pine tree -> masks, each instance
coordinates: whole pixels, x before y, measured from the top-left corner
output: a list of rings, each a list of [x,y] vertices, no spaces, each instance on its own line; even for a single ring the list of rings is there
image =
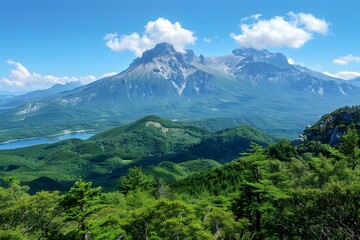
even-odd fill
[[[340,151],[346,155],[349,163],[350,167],[354,170],[358,164],[360,151],[359,144],[359,140],[360,140],[357,129],[349,129],[346,134],[342,135],[341,139],[340,150]]]
[[[66,221],[73,221],[77,222],[78,226],[75,235],[81,235],[81,239],[86,240],[89,234],[88,232],[88,228],[86,224],[87,217],[97,209],[96,198],[100,195],[101,191],[101,187],[92,188],[92,182],[86,182],[83,180],[77,180],[74,184],[69,191],[64,195],[60,201],[60,205],[64,212]]]

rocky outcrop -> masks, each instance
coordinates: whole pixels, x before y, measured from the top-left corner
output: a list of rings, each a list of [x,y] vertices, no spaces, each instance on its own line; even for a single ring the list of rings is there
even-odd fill
[[[360,129],[360,106],[354,106],[352,107],[347,107],[341,108],[329,114],[323,116],[317,123],[312,126],[305,129],[303,134],[307,140],[313,140],[318,141],[332,145],[332,146],[338,144],[342,135],[350,128]]]

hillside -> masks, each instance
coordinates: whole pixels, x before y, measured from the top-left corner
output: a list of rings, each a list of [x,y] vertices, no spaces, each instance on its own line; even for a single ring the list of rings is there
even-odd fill
[[[85,179],[93,181],[98,184],[108,182],[125,174],[128,168],[135,166],[151,166],[167,160],[178,163],[198,159],[212,159],[222,163],[230,160],[248,149],[250,142],[255,142],[265,146],[270,143],[274,143],[276,139],[258,130],[248,127],[239,127],[214,133],[199,127],[181,124],[177,122],[164,119],[154,115],[150,115],[132,123],[104,131],[95,135],[87,140],[71,139],[52,144],[39,145],[20,149],[0,151],[1,160],[0,167],[0,177],[13,176],[35,187],[33,181],[36,181],[38,186],[43,186],[44,188],[51,187],[53,179],[64,186],[69,182],[76,179],[80,176]],[[37,178],[43,179],[45,183],[41,183]]]
[[[201,159],[178,163],[164,161],[143,167],[133,167],[126,170],[122,176],[101,182],[97,179],[91,179],[98,187],[93,186],[89,179],[83,180],[57,181],[47,177],[41,177],[32,181],[19,183],[16,179],[2,173],[0,191],[1,206],[0,211],[0,238],[19,236],[26,236],[22,239],[59,239],[76,239],[85,234],[79,230],[79,222],[85,219],[83,227],[87,229],[86,235],[94,239],[147,239],[141,236],[152,238],[171,239],[176,234],[191,239],[205,239],[210,240],[221,236],[221,239],[278,239],[281,235],[282,239],[317,239],[320,235],[330,239],[357,239],[360,233],[354,222],[359,220],[359,166],[352,168],[348,165],[346,153],[341,150],[319,142],[310,141],[295,147],[286,139],[267,148],[252,143],[249,151],[223,165],[213,160]],[[176,136],[182,128],[176,123],[154,116],[149,116],[134,123],[102,133],[88,141],[72,140],[65,143],[77,146],[86,142],[99,143],[122,135],[131,134],[137,131],[144,133],[144,129],[151,128],[165,134],[177,129]],[[209,139],[219,137],[234,139],[259,136],[259,142],[269,138],[248,127],[236,127],[205,136],[202,141],[209,143],[209,149],[214,146]],[[44,150],[44,146],[39,146],[30,152],[31,148],[18,150],[17,160],[21,162],[21,155],[27,154],[28,158],[24,163]],[[85,213],[80,204],[86,204],[89,213],[79,220],[73,217]],[[16,166],[7,166],[8,174],[16,170]],[[55,149],[66,142],[47,146]],[[32,231],[25,231],[25,226],[32,226]],[[57,167],[57,171],[67,166],[63,165]],[[43,229],[51,225],[51,231]],[[64,191],[42,191],[42,189]],[[32,194],[28,194],[28,185]]]

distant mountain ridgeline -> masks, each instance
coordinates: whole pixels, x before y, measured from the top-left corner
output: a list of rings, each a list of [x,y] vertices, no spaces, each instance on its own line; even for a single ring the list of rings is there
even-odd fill
[[[287,58],[282,53],[273,53],[266,50],[244,49],[236,49],[229,55],[217,57],[196,56],[190,49],[183,53],[177,52],[171,44],[160,43],[130,64],[129,68],[114,76],[101,79],[90,84],[66,91],[50,91],[30,93],[24,96],[12,98],[7,104],[13,108],[0,114],[0,141],[53,134],[69,128],[78,130],[91,129],[100,129],[130,122],[149,114],[154,114],[171,119],[203,121],[205,119],[234,119],[234,121],[249,124],[277,136],[292,138],[302,131],[302,126],[314,123],[319,116],[344,105],[355,104],[360,101],[360,90],[355,81],[345,81],[327,76],[300,66],[288,64]]]
[[[14,96],[3,99],[0,103],[0,108],[12,108],[20,106],[31,102],[42,101],[46,101],[47,99],[51,99],[55,97],[59,93],[75,89],[84,85],[77,81],[72,81],[74,82],[69,82],[65,84],[56,84],[53,86],[47,89],[30,92],[25,94],[19,95]]]

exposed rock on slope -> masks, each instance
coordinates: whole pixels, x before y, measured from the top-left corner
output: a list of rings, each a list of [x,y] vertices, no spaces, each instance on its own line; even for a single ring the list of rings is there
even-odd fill
[[[317,123],[312,126],[305,129],[304,134],[307,140],[315,140],[320,141],[323,143],[328,143],[331,145],[336,145],[339,141],[341,136],[350,128],[355,128],[360,130],[360,106],[355,106],[351,107],[347,107],[341,108],[329,114],[324,115]]]

